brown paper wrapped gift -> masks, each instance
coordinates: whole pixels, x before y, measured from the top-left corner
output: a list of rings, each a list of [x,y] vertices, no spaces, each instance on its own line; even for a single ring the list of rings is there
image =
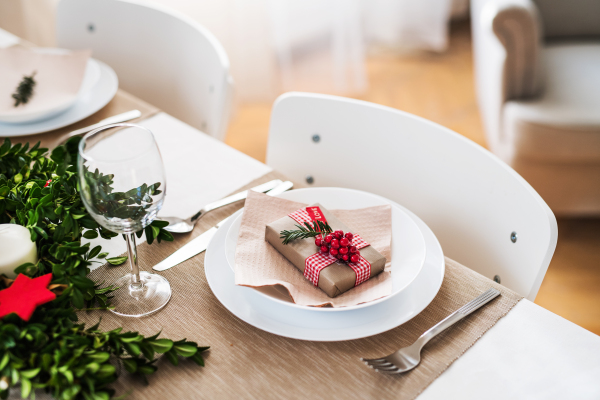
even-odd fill
[[[284,245],[279,233],[284,230],[296,230],[297,222],[288,216],[286,216],[267,225],[265,236],[266,240],[297,268],[304,273],[306,259],[316,253],[318,249],[314,242],[314,238],[298,239]],[[335,297],[355,287],[356,275],[352,268],[342,263],[333,263],[321,270],[317,286],[330,297]],[[385,268],[386,258],[370,245],[361,249],[359,254],[371,264],[371,278],[382,272]],[[344,231],[359,234],[344,224],[325,208],[318,203],[310,206],[319,206],[327,221],[334,231],[340,229]]]

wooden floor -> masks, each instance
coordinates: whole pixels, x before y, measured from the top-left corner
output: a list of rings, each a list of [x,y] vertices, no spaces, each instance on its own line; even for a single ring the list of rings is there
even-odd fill
[[[398,56],[389,54],[370,55],[367,65],[370,86],[366,93],[353,97],[406,111],[434,121],[455,131],[484,146],[485,140],[475,98],[470,36],[470,30],[467,22],[453,24],[449,51],[441,55],[428,53]],[[560,219],[558,246],[535,302],[545,308],[595,333],[600,335],[600,219]],[[242,104],[231,122],[226,141],[231,146],[261,161],[265,162],[271,104]]]

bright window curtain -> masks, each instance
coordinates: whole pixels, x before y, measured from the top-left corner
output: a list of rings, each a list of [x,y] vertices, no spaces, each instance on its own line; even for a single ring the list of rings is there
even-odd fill
[[[366,38],[371,45],[382,46],[394,49],[406,50],[421,49],[439,52],[446,50],[448,44],[449,22],[453,4],[452,0],[363,0],[363,10]]]
[[[0,27],[16,35],[40,46],[53,46],[55,43],[55,25],[54,10],[59,0],[0,0]]]
[[[270,102],[281,93],[294,90],[346,95],[361,94],[367,87],[365,67],[365,49],[369,46],[383,46],[394,49],[423,49],[441,52],[447,48],[448,26],[453,2],[466,0],[148,0],[148,3],[158,3],[188,15],[209,29],[223,45],[230,59],[237,102],[259,101]],[[0,26],[39,45],[54,46],[54,10],[59,0],[0,0]]]

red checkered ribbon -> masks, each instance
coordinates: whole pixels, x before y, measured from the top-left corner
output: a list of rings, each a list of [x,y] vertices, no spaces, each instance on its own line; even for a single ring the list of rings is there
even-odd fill
[[[321,270],[337,261],[337,258],[328,253],[321,253],[319,250],[317,253],[307,258],[305,264],[304,276],[316,286],[318,286],[319,277]],[[288,215],[302,226],[306,222],[312,222],[318,220],[328,222],[319,207],[308,207],[305,209],[299,209]],[[348,262],[347,265],[354,270],[356,277],[355,287],[356,286],[368,280],[371,274],[371,266],[369,262],[361,256],[359,256],[359,261],[355,263]],[[357,234],[354,234],[351,244],[359,249],[361,249],[370,245]]]

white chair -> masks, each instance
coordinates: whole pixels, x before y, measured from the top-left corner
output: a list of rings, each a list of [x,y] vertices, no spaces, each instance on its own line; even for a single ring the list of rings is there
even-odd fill
[[[92,56],[110,65],[118,75],[121,88],[158,107],[175,117],[223,141],[226,132],[232,100],[232,80],[229,74],[229,60],[222,46],[212,34],[199,24],[186,16],[155,4],[134,0],[62,0],[57,6],[57,40],[60,47],[72,49],[92,49]]]
[[[315,186],[338,186],[359,189],[385,196],[408,208],[425,221],[437,236],[446,255],[492,279],[499,275],[502,284],[534,301],[555,249],[557,238],[557,222],[549,207],[525,180],[490,152],[455,132],[422,118],[390,108],[362,101],[326,95],[302,93],[288,93],[279,97],[272,111],[266,163],[292,180],[311,183]]]

